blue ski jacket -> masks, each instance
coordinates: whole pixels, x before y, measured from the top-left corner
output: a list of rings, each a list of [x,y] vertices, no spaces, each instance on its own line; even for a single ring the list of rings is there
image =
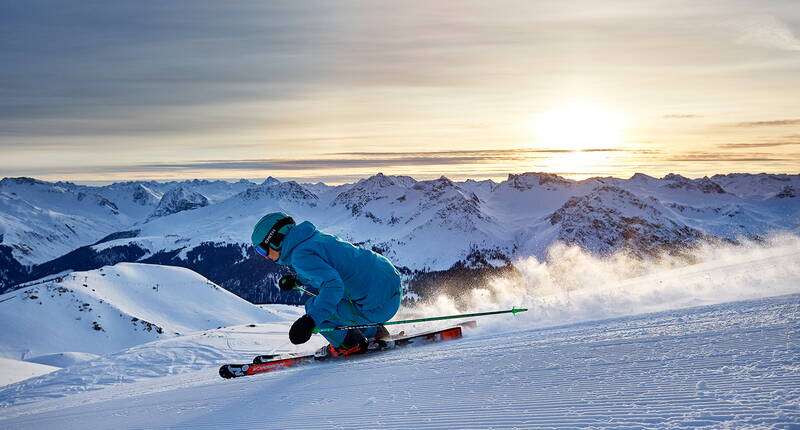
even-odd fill
[[[293,227],[282,241],[280,257],[278,263],[293,268],[300,283],[319,288],[318,296],[310,298],[305,305],[307,314],[312,317],[318,326],[324,321],[336,320],[338,316],[337,306],[341,309],[340,302],[346,301],[353,312],[362,318],[357,319],[378,323],[384,322],[393,316],[397,309],[396,304],[390,315],[386,315],[386,304],[395,301],[398,305],[401,292],[400,274],[388,259],[372,251],[357,247],[332,235],[318,231],[312,223],[307,221]],[[344,323],[336,325],[348,325]]]

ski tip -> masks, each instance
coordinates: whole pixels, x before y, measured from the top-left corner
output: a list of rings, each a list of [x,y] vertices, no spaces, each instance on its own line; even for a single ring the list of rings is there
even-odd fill
[[[219,370],[219,374],[222,378],[229,379],[233,378],[235,376],[230,371],[227,365],[222,365]]]
[[[514,307],[511,311],[512,314],[516,314],[522,312],[528,311],[528,309],[524,308],[519,308],[519,309]]]

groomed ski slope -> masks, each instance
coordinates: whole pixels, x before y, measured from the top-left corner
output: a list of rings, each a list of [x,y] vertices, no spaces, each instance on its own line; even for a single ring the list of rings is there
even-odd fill
[[[211,429],[430,429],[576,427],[628,428],[637,427],[657,428],[771,426],[786,428],[800,426],[800,365],[799,359],[800,294],[550,328],[492,333],[471,332],[461,340],[386,353],[343,362],[320,363],[279,372],[233,380],[220,380],[214,366],[186,373],[115,385],[104,389],[2,409],[1,429],[121,429],[132,428]]]

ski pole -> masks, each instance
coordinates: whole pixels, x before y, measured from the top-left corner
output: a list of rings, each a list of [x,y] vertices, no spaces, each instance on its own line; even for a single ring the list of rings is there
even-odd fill
[[[300,291],[312,297],[316,297],[317,295],[305,289],[297,283],[295,276],[291,275],[285,275],[280,278],[278,282],[278,286],[281,290],[286,291],[291,291],[293,290]]]
[[[316,297],[316,294],[313,293],[299,286],[296,286],[291,289],[295,290],[300,291],[312,297]]]
[[[514,314],[527,311],[529,309],[521,309],[513,308],[509,310],[464,314],[444,316],[416,319],[396,321],[392,321],[383,323],[366,324],[345,326],[326,328],[317,328],[311,329],[313,333],[329,332],[337,330],[341,330],[356,329],[392,325],[404,324],[442,320],[473,317],[509,313]]]

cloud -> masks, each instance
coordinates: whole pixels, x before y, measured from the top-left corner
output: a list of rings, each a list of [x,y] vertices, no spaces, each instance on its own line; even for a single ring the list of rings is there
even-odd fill
[[[531,155],[536,154],[591,152],[628,152],[628,149],[612,148],[589,149],[579,150],[541,149],[531,148],[533,149],[508,149],[486,150],[461,150],[439,151],[396,152],[342,152],[329,155],[344,156],[356,156],[373,157],[377,156],[386,157],[427,157],[450,156],[456,155],[477,158],[488,158],[495,157],[519,159],[526,158]]]
[[[759,17],[755,17],[744,23],[742,30],[743,34],[739,37],[738,42],[743,44],[781,50],[794,51],[800,51],[800,40],[794,34],[791,28],[785,23],[773,16],[763,16]]]
[[[402,166],[430,166],[484,163],[502,161],[509,162],[548,158],[549,154],[585,152],[614,152],[625,151],[618,149],[595,149],[582,151],[570,150],[509,149],[511,150],[475,150],[420,152],[354,152],[332,153],[330,158],[276,159],[212,160],[201,160],[172,163],[144,163],[131,166],[103,166],[102,170],[109,170],[125,168],[143,171],[160,171],[178,169],[228,170],[311,170],[341,168],[378,168]]]
[[[752,127],[768,127],[779,126],[800,125],[800,119],[782,119],[778,120],[754,121],[733,123],[728,125],[734,127],[741,127],[745,128]]]
[[[686,162],[775,162],[798,161],[800,158],[796,153],[793,157],[783,157],[772,154],[764,153],[727,153],[698,151],[696,152],[685,153],[666,158],[665,161]]]
[[[667,114],[660,117],[663,119],[684,119],[699,118],[703,117],[701,115],[689,114]]]
[[[789,146],[800,145],[800,140],[792,142],[773,142],[751,143],[738,143],[720,144],[716,146],[723,148],[739,149],[754,148],[765,148],[776,147]]]
[[[615,162],[623,162],[638,154],[653,155],[660,151],[609,149],[581,151],[537,149],[504,149],[500,150],[467,150],[416,152],[340,152],[300,158],[207,159],[157,162],[99,163],[91,165],[62,165],[36,168],[6,168],[6,175],[43,177],[55,180],[67,179],[83,181],[101,178],[134,179],[205,177],[233,179],[237,177],[249,178],[267,174],[298,180],[329,181],[341,183],[364,177],[378,171],[396,174],[410,174],[425,178],[436,177],[445,174],[453,179],[482,178],[498,178],[506,176],[509,172],[539,169],[564,176],[613,176],[619,166]],[[552,160],[566,158],[576,153],[608,151],[609,163],[597,165],[590,169],[572,171],[569,164],[558,163],[562,170],[553,170]]]
[[[323,3],[305,7],[259,2],[220,5],[214,1],[121,3],[86,1],[65,8],[54,2],[33,0],[5,6],[0,21],[0,84],[0,127],[6,135],[45,135],[154,134],[153,130],[166,132],[203,130],[221,112],[202,112],[197,107],[227,105],[233,102],[277,101],[294,97],[325,76],[313,59],[325,52],[319,40],[336,31],[334,20],[318,20],[321,14],[336,15],[336,8]]]

